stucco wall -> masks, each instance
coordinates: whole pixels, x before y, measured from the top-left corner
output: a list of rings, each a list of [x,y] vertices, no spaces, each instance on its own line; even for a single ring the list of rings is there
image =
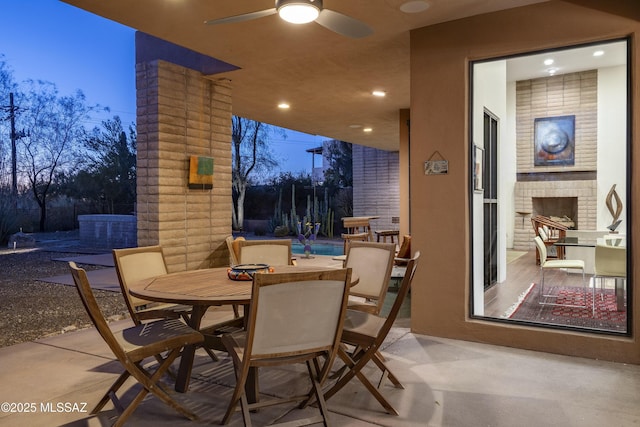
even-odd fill
[[[169,271],[182,271],[218,265],[228,265],[228,254],[224,240],[231,232],[231,87],[229,81],[214,81],[206,79],[198,72],[162,61],[136,64],[137,82],[137,190],[138,246],[162,244]],[[214,157],[213,190],[188,189],[189,159],[191,155]]]
[[[412,290],[412,328],[415,332],[565,354],[635,363],[640,363],[640,348],[635,337],[625,338],[573,333],[556,330],[521,327],[469,318],[470,267],[469,200],[468,192],[469,172],[469,97],[468,74],[469,61],[630,36],[637,37],[640,24],[634,20],[559,1],[552,1],[531,6],[503,11],[437,25],[413,31],[411,35],[411,226],[415,247],[422,250],[423,259],[417,272]],[[450,163],[447,175],[424,176],[422,164],[437,150]],[[637,70],[639,65],[640,48],[633,46],[632,100],[637,100],[639,95]],[[638,310],[638,292],[628,304],[632,311]],[[631,201],[638,198],[638,186],[632,182]],[[633,332],[640,328],[639,316],[634,316]],[[633,150],[632,164],[638,164],[638,150]],[[638,264],[629,267],[633,277],[638,274]],[[638,129],[637,112],[629,126]],[[638,133],[634,131],[631,144],[638,144]],[[631,243],[637,248],[638,239],[635,235]]]

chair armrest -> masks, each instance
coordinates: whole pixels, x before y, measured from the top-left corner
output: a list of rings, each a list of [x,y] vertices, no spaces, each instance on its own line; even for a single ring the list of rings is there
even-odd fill
[[[394,257],[394,263],[398,265],[405,265],[412,259],[410,258]]]

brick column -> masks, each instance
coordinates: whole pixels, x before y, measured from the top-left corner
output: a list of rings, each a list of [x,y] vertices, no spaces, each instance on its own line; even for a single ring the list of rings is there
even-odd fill
[[[224,239],[231,233],[231,86],[228,80],[215,81],[204,78],[201,73],[163,61],[152,61],[136,64],[137,102],[137,217],[138,246],[158,244],[163,246],[168,266],[171,272],[218,266],[229,265]],[[214,157],[214,184],[211,190],[196,190],[188,188],[189,159],[191,155]]]

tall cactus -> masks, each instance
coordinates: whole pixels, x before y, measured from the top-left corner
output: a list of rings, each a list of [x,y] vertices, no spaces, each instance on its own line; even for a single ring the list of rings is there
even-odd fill
[[[296,185],[292,184],[291,197],[292,197],[291,204],[291,212],[289,220],[290,221],[289,226],[290,230],[296,230],[299,219],[298,215],[297,214],[295,196],[295,186]]]
[[[311,195],[307,195],[307,200],[305,214],[301,221],[297,213],[296,200],[295,185],[292,183],[291,196],[291,209],[289,213],[282,212],[282,187],[279,191],[279,196],[274,209],[274,214],[271,220],[270,225],[271,231],[277,229],[287,228],[289,234],[296,232],[299,221],[306,225],[308,223],[319,224],[318,229],[318,233],[326,237],[333,237],[334,233],[334,223],[335,214],[330,207],[330,200],[327,187],[324,190],[324,199],[320,200],[316,195],[312,200]]]

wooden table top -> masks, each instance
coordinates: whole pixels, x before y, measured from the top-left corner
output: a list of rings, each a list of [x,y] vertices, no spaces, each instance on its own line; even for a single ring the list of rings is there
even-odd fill
[[[228,267],[195,270],[172,273],[143,280],[131,287],[130,292],[133,296],[151,301],[192,305],[212,305],[247,304],[251,301],[252,281],[236,281],[229,279],[227,273]],[[332,268],[314,267],[284,266],[275,266],[273,272],[297,272],[325,270],[329,270]]]

